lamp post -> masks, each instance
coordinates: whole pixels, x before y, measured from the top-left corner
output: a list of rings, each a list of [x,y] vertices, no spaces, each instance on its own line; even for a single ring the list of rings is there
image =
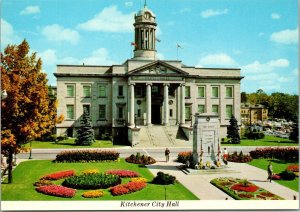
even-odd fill
[[[137,114],[135,114],[134,118],[135,128],[137,128],[136,124]]]
[[[30,149],[29,158],[27,159],[32,159],[32,141],[30,139]]]

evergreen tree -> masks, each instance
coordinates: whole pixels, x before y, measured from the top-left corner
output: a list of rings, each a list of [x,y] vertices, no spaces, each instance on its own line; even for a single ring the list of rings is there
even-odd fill
[[[233,116],[232,116],[229,122],[230,122],[230,124],[227,128],[227,138],[230,138],[230,142],[234,144],[238,144],[240,143],[240,139],[238,123],[235,117]]]
[[[289,139],[293,141],[298,142],[299,140],[299,129],[298,122],[294,123],[292,131],[290,134]]]
[[[75,140],[75,144],[77,145],[88,146],[92,145],[92,144],[94,141],[94,132],[90,118],[89,112],[85,109],[83,115],[81,122],[81,126],[77,131],[77,139]]]

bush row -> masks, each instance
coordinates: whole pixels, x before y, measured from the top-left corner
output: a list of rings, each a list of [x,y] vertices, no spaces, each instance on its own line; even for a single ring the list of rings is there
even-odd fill
[[[75,171],[73,170],[68,170],[66,171],[62,171],[46,175],[41,178],[41,179],[46,180],[57,180],[73,176],[75,175]]]
[[[149,156],[141,155],[139,154],[141,153],[137,153],[136,155],[133,154],[125,159],[125,161],[129,163],[140,164],[147,165],[156,163],[156,160],[153,158]]]
[[[56,185],[47,185],[45,186],[41,186],[36,188],[37,191],[41,193],[49,195],[54,196],[62,197],[71,198],[76,194],[76,190],[75,189],[67,188],[62,186]]]
[[[97,174],[85,174],[77,176],[75,176],[65,179],[62,185],[67,187],[79,189],[92,189],[107,188],[121,183],[121,180],[119,176],[115,175],[99,173],[95,173]]]
[[[227,160],[231,162],[245,163],[248,162],[252,161],[252,157],[249,155],[244,155],[242,151],[238,154],[236,151],[233,154],[229,154]]]
[[[106,161],[116,161],[119,157],[119,153],[115,151],[111,151],[91,150],[74,150],[72,151],[64,151],[56,155],[55,163],[56,162],[87,162]]]
[[[293,162],[298,162],[299,158],[299,149],[295,147],[286,147],[288,148],[281,147],[273,148],[269,147],[267,148],[257,148],[256,150],[252,151],[250,151],[250,156],[255,159],[264,158],[273,158],[286,161]]]
[[[177,158],[177,160],[178,162],[186,164],[186,163],[188,160],[191,164],[192,160],[192,152],[190,151],[186,151],[188,152],[179,152]]]
[[[122,178],[128,178],[139,177],[140,175],[136,172],[128,170],[109,170],[105,172],[107,173],[105,174],[109,174],[116,175]]]
[[[152,183],[157,184],[166,185],[171,184],[175,184],[176,178],[176,177],[162,172],[158,172],[156,177],[153,179]]]
[[[252,132],[254,131],[250,132],[251,131],[247,132],[243,135],[247,138],[250,139],[263,139],[265,137],[264,133],[260,132]]]
[[[113,196],[117,196],[126,194],[134,192],[141,190],[146,187],[147,184],[144,182],[130,182],[125,184],[114,186],[114,187],[110,189],[110,191]]]

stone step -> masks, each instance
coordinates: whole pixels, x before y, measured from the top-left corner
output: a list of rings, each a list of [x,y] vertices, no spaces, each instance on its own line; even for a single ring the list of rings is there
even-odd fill
[[[221,168],[211,169],[203,170],[199,170],[187,168],[186,169],[185,165],[180,165],[182,166],[177,166],[177,168],[187,175],[206,175],[219,174],[236,173],[240,173],[239,171],[232,169],[229,168],[231,167]]]

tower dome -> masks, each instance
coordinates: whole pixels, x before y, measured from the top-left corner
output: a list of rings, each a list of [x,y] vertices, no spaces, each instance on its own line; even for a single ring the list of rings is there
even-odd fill
[[[135,41],[134,58],[137,59],[145,59],[154,60],[156,55],[156,50],[155,46],[156,38],[155,40],[156,25],[157,27],[156,21],[156,17],[154,13],[149,9],[148,9],[146,3],[143,8],[135,14],[135,23],[133,24],[135,29]]]

